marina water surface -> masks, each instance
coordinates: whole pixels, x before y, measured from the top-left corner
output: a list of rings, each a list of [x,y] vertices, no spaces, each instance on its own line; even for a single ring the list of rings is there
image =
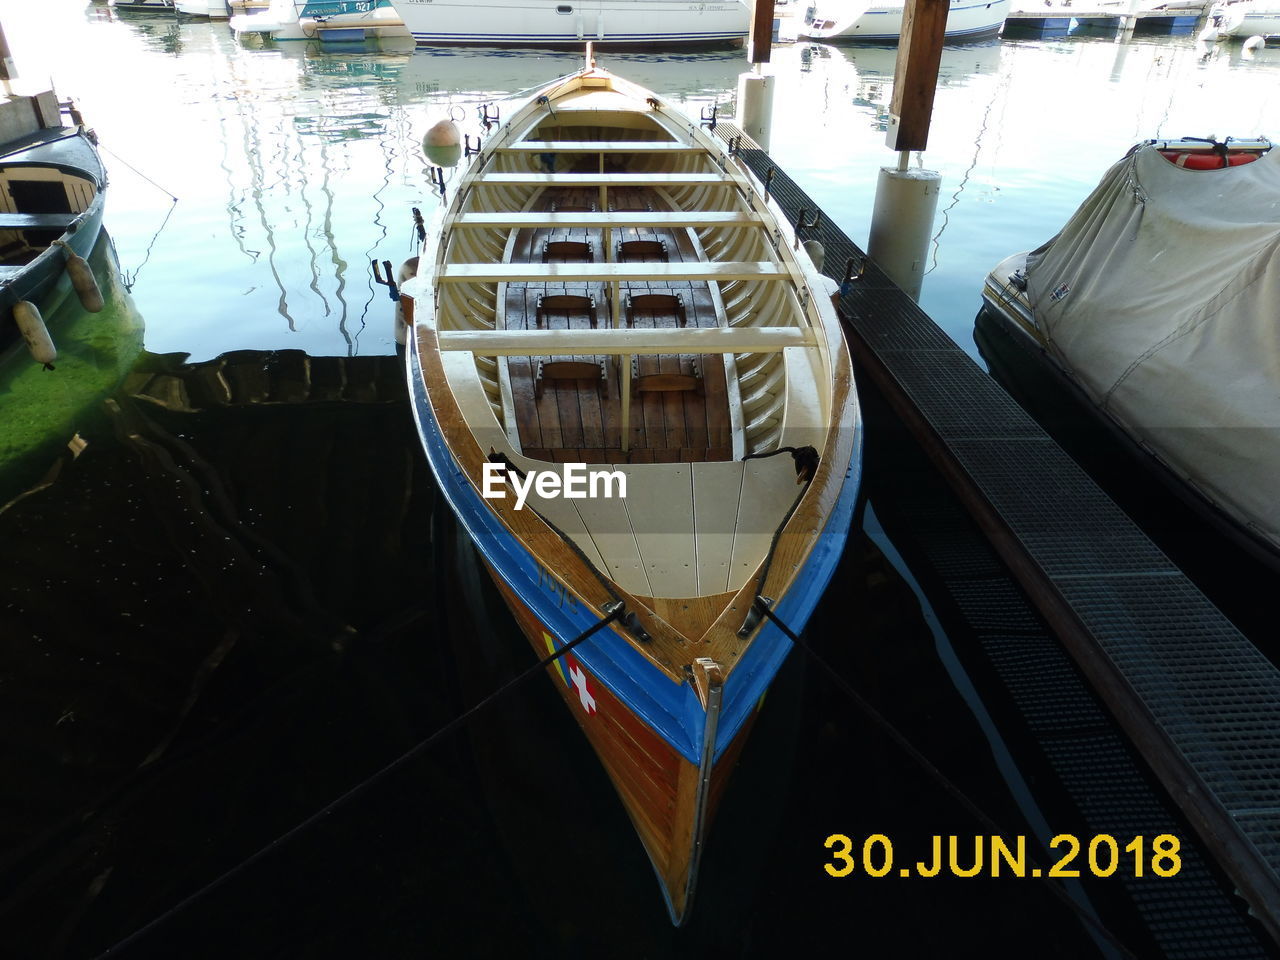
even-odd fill
[[[21,78],[34,87],[50,77],[98,132],[110,172],[105,237],[94,257],[109,305],[94,318],[65,303],[49,323],[64,333],[64,367],[47,374],[8,357],[0,370],[5,438],[0,447],[0,731],[6,775],[0,789],[0,936],[7,957],[95,957],[120,942],[119,957],[560,956],[771,956],[811,947],[888,956],[980,955],[1121,956],[1101,926],[1141,957],[1160,955],[1116,880],[1073,882],[1062,898],[1033,878],[828,876],[828,835],[885,835],[903,862],[928,858],[932,838],[987,834],[956,793],[982,808],[1009,836],[1028,835],[1034,856],[1053,833],[1084,833],[1078,811],[1016,724],[999,685],[908,546],[909,493],[944,498],[885,412],[868,403],[867,508],[807,636],[817,651],[956,785],[944,788],[812,661],[793,654],[770,693],[712,830],[691,924],[672,930],[643,852],[605,776],[548,682],[537,676],[463,728],[365,787],[375,773],[532,663],[527,646],[433,484],[410,417],[387,292],[372,281],[369,259],[401,261],[413,253],[412,209],[438,204],[418,143],[428,126],[454,111],[478,135],[477,111],[580,66],[577,54],[238,43],[224,25],[60,1],[0,10]],[[926,166],[942,171],[942,196],[921,304],[971,354],[982,277],[1001,257],[1046,241],[1131,143],[1153,136],[1268,135],[1280,104],[1280,51],[1197,46],[1191,37],[974,43],[945,49]],[[771,154],[854,240],[866,240],[877,168],[894,160],[883,145],[895,50],[800,44],[774,47],[778,82]],[[742,51],[601,56],[601,64],[698,114],[714,105],[731,114]],[[352,789],[339,809],[245,865],[247,858]]]

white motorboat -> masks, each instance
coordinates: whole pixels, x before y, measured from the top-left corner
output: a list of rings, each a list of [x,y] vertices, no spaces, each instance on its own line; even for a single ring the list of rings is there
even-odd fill
[[[1280,2],[1276,0],[1239,0],[1239,2],[1230,2],[1214,7],[1209,18],[1211,24],[1218,25],[1219,32],[1228,37],[1245,38],[1256,36],[1280,36]]]
[[[1058,235],[1038,249],[1006,258],[988,275],[982,295],[987,308],[1009,334],[1053,374],[1076,390],[1104,424],[1126,441],[1169,487],[1255,556],[1280,571],[1280,346],[1275,337],[1275,318],[1280,309],[1280,223],[1272,212],[1280,206],[1280,155],[1267,140],[1187,140],[1142,142],[1115,164]]]
[[[189,16],[206,17],[210,19],[228,19],[231,15],[230,7],[226,0],[175,0],[175,5],[178,12]]]
[[[276,40],[355,40],[385,36],[408,36],[408,30],[390,0],[272,0],[265,11],[231,16],[230,25],[237,34],[255,33],[267,35]]]
[[[867,4],[866,0],[822,0],[807,7],[798,34],[803,38],[826,41],[849,40],[896,43],[900,38],[904,6],[901,2]],[[1010,0],[951,0],[944,36],[950,39],[975,39],[998,34],[1010,10]]]
[[[740,1],[691,3],[686,0],[577,0],[565,3],[551,3],[544,0],[504,0],[500,3],[451,0],[395,0],[395,6],[418,45],[450,44],[564,46],[580,49],[585,42],[618,46],[697,45],[709,46],[742,42],[748,34],[749,18],[748,8]]]

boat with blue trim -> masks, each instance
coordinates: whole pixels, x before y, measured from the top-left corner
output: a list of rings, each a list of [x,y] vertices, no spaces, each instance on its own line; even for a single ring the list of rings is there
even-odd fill
[[[75,289],[88,310],[101,309],[101,294],[85,261],[97,241],[101,227],[107,178],[92,131],[86,129],[72,106],[67,105],[71,123],[64,122],[63,107],[53,91],[30,96],[11,96],[0,101],[0,126],[9,136],[0,146],[0,347],[6,347],[22,336],[38,361],[50,367],[56,352],[41,315],[47,300]]]
[[[419,433],[441,490],[479,550],[513,615],[540,657],[559,655],[547,669],[613,781],[655,868],[673,922],[688,916],[706,829],[764,696],[792,644],[756,601],[796,631],[806,624],[843,551],[858,494],[863,436],[852,368],[829,286],[764,185],[719,141],[661,97],[593,65],[543,88],[487,137],[427,226],[417,264],[403,268],[400,304],[408,327],[407,369]],[[599,631],[563,652],[593,626]]]
[[[500,3],[462,0],[395,0],[394,5],[418,45],[568,46],[580,50],[584,43],[647,49],[657,46],[712,46],[742,43],[748,34],[749,12],[742,0],[690,3],[683,0],[576,0],[564,4],[542,0],[504,0]]]

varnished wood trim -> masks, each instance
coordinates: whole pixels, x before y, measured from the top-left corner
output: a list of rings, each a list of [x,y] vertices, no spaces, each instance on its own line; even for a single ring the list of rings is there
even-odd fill
[[[816,340],[811,330],[794,327],[741,327],[625,328],[444,331],[439,334],[440,349],[447,351],[468,351],[480,356],[549,356],[579,354],[592,355],[655,355],[674,354],[775,353],[790,347],[816,346]]]
[[[439,264],[434,277],[439,282],[497,283],[502,282],[522,282],[539,283],[593,281],[599,282],[686,281],[780,280],[792,278],[787,266],[769,261],[723,262],[684,262],[666,263],[637,262],[633,263],[603,262],[585,263],[563,262],[540,264],[502,263],[469,263],[451,262]]]
[[[672,229],[714,227],[757,227],[763,222],[758,214],[740,211],[707,211],[579,212],[549,212],[529,211],[514,213],[466,212],[453,219],[452,226],[456,228],[497,228],[516,229],[532,227],[563,228],[623,228],[660,227]]]

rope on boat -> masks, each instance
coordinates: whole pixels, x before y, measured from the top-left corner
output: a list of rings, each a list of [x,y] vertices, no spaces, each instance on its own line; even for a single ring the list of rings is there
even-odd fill
[[[766,585],[775,551],[783,531],[790,521],[816,473],[820,462],[820,455],[815,447],[806,445],[801,447],[780,447],[772,451],[748,454],[742,460],[762,459],[786,453],[791,454],[796,470],[798,483],[803,485],[793,502],[774,532],[757,581],[757,589],[762,590]],[[761,622],[753,604],[737,633],[739,637],[748,637]]]
[[[545,515],[533,509],[532,512],[558,536],[582,562],[584,566],[597,580],[614,603],[625,606],[623,599],[614,588],[613,582],[600,571],[574,540]],[[645,643],[651,642],[652,638],[644,628],[636,614],[632,611],[621,617],[620,621],[630,634],[639,641]],[[506,471],[514,474],[524,481],[527,475],[504,453],[491,449],[486,459],[490,462],[503,465]]]
[[[97,145],[99,149],[109,154],[133,172],[171,198],[174,203],[178,202],[179,198],[133,166],[126,161],[113,151],[99,143]]]
[[[536,674],[542,671],[613,621],[619,620],[626,607],[620,600],[603,604],[604,615],[585,631],[507,682],[485,698],[450,721],[403,754],[212,881],[180,901],[172,907],[99,955],[97,960],[112,957],[143,939],[168,921],[261,860],[278,848],[315,825],[424,752],[439,740],[455,731],[472,718],[492,706]]]
[[[975,818],[990,835],[1010,836],[950,779],[918,748],[891,723],[830,664],[773,612],[771,599],[757,595],[752,605],[762,617],[770,621],[828,675],[838,688],[848,696],[861,711],[969,813]],[[1048,889],[1061,901],[1073,910],[1080,919],[1106,940],[1125,957],[1136,959],[1136,955],[1095,916],[1072,898],[1063,885],[1049,882]],[[1041,869],[1039,876],[1052,882],[1048,869],[1042,869],[1034,858],[1028,857],[1026,862],[1034,869]]]

